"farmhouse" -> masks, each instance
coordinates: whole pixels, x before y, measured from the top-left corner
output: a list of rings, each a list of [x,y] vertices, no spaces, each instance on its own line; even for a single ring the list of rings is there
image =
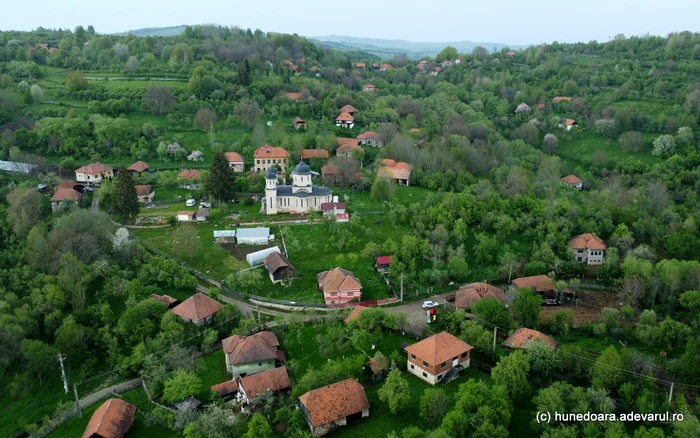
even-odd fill
[[[363,151],[363,148],[358,144],[358,140],[350,138],[337,138],[339,146],[336,150],[336,155],[339,157],[346,158],[348,159],[353,158],[353,151],[358,150]]]
[[[366,307],[358,305],[353,307],[352,311],[348,314],[344,320],[344,323],[348,323],[358,318],[360,314],[363,310],[367,309],[367,307]]]
[[[170,310],[174,314],[179,316],[186,322],[191,322],[197,325],[201,325],[211,320],[215,313],[224,308],[224,306],[216,300],[213,299],[203,293],[199,292],[190,297],[180,304]]]
[[[268,248],[252,253],[246,255],[246,261],[253,267],[258,266],[264,264],[264,260],[271,254],[275,252],[280,253],[279,247],[275,246],[274,247]]]
[[[266,183],[265,196],[261,209],[265,214],[270,215],[287,212],[292,213],[307,213],[313,211],[320,211],[321,204],[332,201],[332,191],[325,187],[316,186],[312,184],[312,175],[319,175],[313,171],[301,160],[291,173],[292,179],[292,185],[277,185],[277,170],[274,166],[269,168],[266,175]]]
[[[137,195],[138,202],[143,203],[149,203],[153,201],[155,195],[155,191],[153,189],[151,185],[136,185],[135,187]]]
[[[93,414],[81,438],[123,438],[133,422],[137,407],[119,398],[113,398],[105,401]]]
[[[359,63],[355,63],[355,67],[359,69],[364,69],[366,68],[366,64],[364,63],[357,62]]]
[[[225,155],[230,168],[231,168],[237,173],[243,172],[245,167],[243,157],[239,153],[235,152],[226,152]]]
[[[328,159],[329,155],[328,151],[324,149],[304,149],[300,151],[300,157],[302,160],[319,159]]]
[[[342,113],[347,113],[351,115],[353,117],[358,110],[354,107],[351,105],[346,105],[342,107],[338,110]]]
[[[391,256],[380,256],[376,258],[376,267],[379,273],[385,274],[388,273],[391,263]]]
[[[505,304],[505,294],[500,288],[481,282],[483,283],[472,283],[461,286],[457,291],[455,297],[455,307],[469,310],[476,301],[486,298],[493,298]]]
[[[529,343],[539,340],[543,341],[553,349],[556,349],[559,345],[557,341],[550,337],[538,331],[523,327],[516,330],[509,337],[505,339],[502,345],[507,348],[514,349],[527,349]]]
[[[239,386],[237,380],[230,380],[219,384],[214,385],[210,387],[211,391],[217,393],[222,399],[226,399],[234,397],[239,395]]]
[[[568,131],[570,131],[574,126],[578,126],[578,124],[574,119],[562,118],[561,117],[558,127],[560,128],[564,128]]]
[[[50,201],[51,201],[52,212],[57,212],[63,207],[67,205],[71,205],[72,203],[76,203],[82,198],[82,194],[72,188],[57,188],[54,193]]]
[[[292,121],[292,125],[296,131],[297,130],[302,127],[305,129],[307,128],[307,124],[304,120],[299,117],[297,117]]]
[[[313,437],[320,437],[340,426],[344,426],[349,423],[369,416],[369,410],[370,406],[363,387],[355,379],[348,379],[307,392],[299,397],[297,404],[302,411],[310,428]]]
[[[377,176],[395,181],[398,185],[409,186],[410,177],[412,168],[410,164],[403,162],[399,162],[389,159],[384,159],[380,168],[379,168]]]
[[[290,155],[286,150],[280,147],[274,147],[267,144],[257,149],[254,153],[254,171],[258,172],[267,170],[272,167],[279,166],[284,174],[289,162]]]
[[[274,333],[269,331],[262,331],[252,335],[245,337],[238,335],[234,335],[223,340],[222,343],[227,371],[233,374],[233,378],[242,377],[271,369],[274,369],[278,360],[284,361],[284,353],[278,349],[279,345],[279,341]]]
[[[366,131],[358,136],[357,139],[361,145],[364,145],[372,147],[380,148],[384,146],[383,140],[380,134],[376,132],[372,131]]]
[[[554,284],[552,279],[546,275],[536,275],[538,276],[533,276],[517,278],[513,280],[511,284],[511,288],[530,288],[534,291],[538,293],[551,293],[554,289]]]
[[[248,404],[257,396],[265,393],[269,391],[274,394],[290,389],[291,385],[289,377],[287,372],[286,367],[282,366],[240,378],[239,383],[239,391],[244,402]]]
[[[572,101],[572,97],[566,96],[557,96],[552,99],[552,100],[554,103],[558,103],[564,101],[570,102]]]
[[[408,371],[425,381],[433,385],[441,381],[455,377],[461,370],[470,366],[470,352],[474,347],[447,332],[443,331],[405,348],[408,355]]]
[[[345,209],[346,204],[338,202],[338,197],[334,197],[333,202],[329,203],[324,203],[320,206],[324,216],[331,217],[335,217],[338,222],[348,222],[349,217]]]
[[[142,161],[138,161],[129,166],[128,169],[129,171],[140,175],[141,173],[149,171],[150,167],[149,166],[146,162]]]
[[[607,248],[602,239],[600,239],[596,234],[586,233],[573,237],[567,244],[574,250],[574,254],[576,261],[590,265],[601,265],[604,261],[604,253]]]
[[[442,68],[440,67],[434,67],[431,72],[430,74],[434,76],[440,75],[439,74],[442,70]]]
[[[196,169],[183,169],[177,176],[177,180],[181,182],[181,187],[192,190],[196,190],[199,188],[199,184],[198,184],[201,179],[201,171]]]
[[[152,294],[148,297],[152,299],[153,299],[165,305],[166,309],[170,309],[180,304],[180,301],[174,298],[167,295]]]
[[[421,71],[422,72],[426,72],[430,65],[429,61],[424,59],[425,60],[421,60],[417,65],[417,69]]]
[[[76,181],[94,185],[100,185],[103,179],[112,179],[114,176],[114,169],[98,162],[97,163],[89,164],[80,168],[75,170]]]
[[[387,70],[393,69],[394,67],[390,64],[381,64],[379,68],[380,72],[384,72]]]
[[[355,299],[359,301],[361,298],[361,292],[362,286],[360,280],[350,271],[338,267],[331,270],[322,272],[317,275],[320,290],[324,292],[324,299],[326,304],[340,304],[349,302]]]
[[[279,252],[273,252],[265,258],[263,262],[273,284],[279,283],[293,278],[295,270],[288,258]]]
[[[573,175],[568,175],[562,178],[561,177],[561,181],[567,184],[571,187],[575,188],[580,191],[583,187],[583,181],[577,177],[578,176],[571,174]]]
[[[374,92],[378,91],[378,88],[372,84],[365,84],[362,89],[363,92]]]
[[[339,115],[336,119],[336,126],[346,128],[353,128],[354,126],[354,117],[348,113],[344,112]]]
[[[287,98],[293,100],[297,101],[302,100],[302,93],[298,92],[290,92],[286,93]]]

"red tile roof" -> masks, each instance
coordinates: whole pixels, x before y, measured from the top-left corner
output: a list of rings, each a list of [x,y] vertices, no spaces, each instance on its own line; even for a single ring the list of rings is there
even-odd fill
[[[136,192],[138,197],[146,196],[150,195],[153,191],[151,185],[137,185],[135,186]]]
[[[316,427],[331,423],[370,408],[363,386],[353,379],[348,379],[343,381],[322,387],[308,392],[300,396],[299,400],[306,410],[308,414],[308,418],[312,427]]]
[[[346,105],[339,109],[339,112],[344,113],[342,112],[353,113],[359,111],[351,105]]]
[[[239,388],[237,381],[231,380],[215,385],[211,386],[210,389],[215,392],[221,397],[225,397],[232,394],[237,393]]]
[[[223,352],[228,355],[231,364],[241,364],[272,359],[277,359],[278,355],[277,347],[280,346],[276,336],[273,332],[263,331],[250,336],[245,337],[237,335],[222,340]]]
[[[572,126],[578,123],[573,119],[566,119],[564,124],[567,126]]]
[[[123,438],[133,421],[136,410],[135,406],[121,399],[115,398],[106,401],[94,412],[81,438],[92,438],[96,436],[102,438]]]
[[[179,305],[170,310],[171,312],[177,315],[195,322],[205,319],[222,309],[224,306],[217,301],[203,293],[200,292],[190,297]]]
[[[290,92],[286,93],[287,98],[294,100],[301,100],[302,98],[302,94],[299,92]]]
[[[575,249],[605,250],[607,247],[602,240],[596,234],[586,233],[573,237],[568,243],[569,246]]]
[[[73,189],[77,186],[79,186],[83,184],[74,181],[62,179],[56,187],[56,189],[62,188],[66,188]]]
[[[317,275],[317,278],[322,290],[326,293],[333,292],[340,292],[346,290],[353,290],[362,288],[360,280],[350,271],[338,267],[331,270],[322,272]]]
[[[316,66],[313,66],[308,70],[313,71],[318,71],[322,70],[320,68]]]
[[[358,318],[360,314],[363,310],[367,309],[367,307],[366,307],[358,305],[353,308],[353,309],[346,317],[344,320],[344,323],[348,323]]]
[[[363,91],[376,90],[377,90],[377,87],[372,84],[365,84],[363,87]]]
[[[410,176],[412,171],[412,167],[410,164],[403,162],[396,162],[390,159],[386,159],[382,161],[383,166],[379,168],[378,173],[378,177],[396,179],[402,179],[406,180],[410,179]]]
[[[286,368],[283,366],[243,377],[240,381],[240,386],[249,400],[260,394],[269,390],[273,393],[290,388],[291,384],[289,378]]]
[[[570,102],[572,99],[572,97],[564,96],[557,96],[553,98],[553,102],[568,101]]]
[[[503,342],[502,346],[516,349],[527,348],[527,344],[536,340],[541,340],[554,349],[558,347],[558,342],[552,338],[538,331],[527,328],[519,328]]]
[[[510,51],[505,54],[508,56],[515,56],[516,52],[512,51]]]
[[[112,167],[97,162],[95,163],[80,167],[79,169],[75,170],[75,173],[84,173],[90,175],[95,175],[111,171],[113,171]]]
[[[391,261],[391,256],[380,256],[376,258],[376,264],[379,265],[390,265]]]
[[[176,176],[179,178],[196,180],[200,180],[201,176],[201,171],[196,169],[184,169]]]
[[[534,288],[535,291],[540,292],[550,291],[554,289],[554,285],[553,280],[549,277],[545,275],[539,275],[535,276],[525,277],[515,279],[511,282],[519,288],[527,287],[530,288]]]
[[[371,358],[368,363],[371,369],[374,374],[380,374],[382,370],[386,369],[389,363],[387,357],[383,357],[378,360],[374,358]]]
[[[167,295],[152,294],[148,297],[162,303],[168,308],[172,305],[176,303],[179,304],[179,300],[176,299]]]
[[[366,131],[358,136],[357,138],[358,140],[371,139],[381,139],[381,135],[379,133],[372,131]]]
[[[226,152],[225,155],[226,158],[229,163],[244,163],[244,159],[243,158],[239,153],[235,152]]]
[[[57,202],[69,200],[72,201],[76,201],[82,198],[82,194],[72,188],[57,188],[50,201]]]
[[[338,121],[354,121],[354,117],[348,113],[347,112],[343,112],[335,119]]]
[[[426,362],[431,366],[435,366],[459,356],[463,353],[470,351],[475,348],[456,337],[444,331],[439,333],[407,347],[404,349],[409,353]]]
[[[338,209],[346,210],[345,209],[347,204],[339,202],[336,203],[333,202],[329,203],[322,203],[321,206],[321,211],[332,211],[337,208]]]
[[[491,298],[499,300],[501,302],[505,302],[505,294],[501,289],[486,283],[472,283],[460,287],[456,293],[455,298],[455,307],[469,309],[477,301],[484,298]]]
[[[582,180],[577,177],[578,176],[572,175],[568,175],[560,179],[563,181],[569,184],[575,184],[582,183]]]
[[[138,161],[134,163],[126,170],[130,170],[139,173],[141,173],[149,169],[149,165],[146,162],[142,161]]]
[[[194,211],[179,211],[177,214],[177,216],[188,215],[186,216],[191,216],[195,215],[196,212]]]
[[[382,69],[393,69],[394,67],[390,64],[381,64],[380,67]]]
[[[365,68],[366,66],[366,64],[364,63],[357,63],[356,62],[355,67],[360,68]]]
[[[534,107],[541,110],[545,108],[545,104],[543,103],[538,103],[534,105]]]
[[[352,151],[356,149],[363,150],[363,148],[358,144],[358,140],[354,139],[342,138],[337,138],[340,145],[336,150],[336,152],[352,153]]]
[[[273,252],[264,259],[263,263],[268,271],[268,272],[273,273],[279,269],[285,267],[293,267],[290,262],[288,258],[278,252]]]
[[[306,159],[310,159],[314,158],[327,159],[329,155],[328,151],[324,149],[304,149],[300,151],[301,158]]]
[[[335,164],[331,163],[328,163],[322,167],[321,172],[323,176],[337,175],[340,174],[340,170]]]
[[[257,149],[254,153],[254,158],[289,158],[290,156],[288,152],[284,148],[280,147],[274,147],[267,144]]]

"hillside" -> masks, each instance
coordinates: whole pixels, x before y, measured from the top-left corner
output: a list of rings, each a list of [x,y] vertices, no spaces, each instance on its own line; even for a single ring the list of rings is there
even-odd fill
[[[183,33],[187,25],[177,25],[179,26],[159,27],[147,28],[143,28],[135,30],[131,30],[124,32],[113,34],[118,36],[132,34],[135,36],[160,36],[164,37],[177,36]]]
[[[491,51],[498,51],[505,47],[513,49],[523,49],[530,46],[524,45],[511,45],[500,43],[467,41],[451,42],[415,42],[404,40],[395,40],[367,38],[360,38],[344,36],[331,35],[327,36],[320,36],[310,37],[315,43],[340,50],[362,50],[383,57],[390,57],[397,54],[405,54],[411,59],[418,59],[425,56],[434,56],[447,46],[453,46],[461,53],[471,53],[475,47],[480,46],[484,47]]]

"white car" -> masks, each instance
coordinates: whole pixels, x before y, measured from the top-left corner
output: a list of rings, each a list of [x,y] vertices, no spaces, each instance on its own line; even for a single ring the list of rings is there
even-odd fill
[[[425,309],[429,309],[439,307],[439,304],[433,301],[424,301],[422,305],[422,308]]]
[[[211,203],[208,202],[200,201],[200,208],[211,208]]]
[[[186,205],[187,207],[191,207],[195,206],[196,202],[197,201],[193,198],[191,198],[186,201]]]

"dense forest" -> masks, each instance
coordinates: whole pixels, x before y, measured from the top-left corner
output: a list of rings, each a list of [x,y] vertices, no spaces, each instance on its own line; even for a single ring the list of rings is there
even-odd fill
[[[519,275],[550,275],[560,289],[587,279],[617,295],[596,322],[573,326],[567,314],[543,323],[523,304],[504,311],[484,305],[474,311],[484,327],[448,311],[438,327],[460,336],[497,362],[491,387],[475,380],[464,384],[430,432],[397,429],[394,437],[520,436],[510,418],[516,408],[616,410],[685,412],[684,422],[621,427],[620,423],[539,425],[527,430],[539,436],[700,437],[698,390],[700,383],[700,162],[700,34],[685,32],[666,36],[616,37],[611,41],[570,44],[551,43],[514,52],[506,48],[493,54],[480,47],[464,55],[449,47],[421,65],[401,55],[387,61],[363,52],[343,52],[320,47],[299,36],[215,26],[189,26],[176,37],[102,36],[90,26],[67,30],[36,29],[32,32],[0,32],[0,160],[37,164],[31,175],[0,173],[0,374],[3,378],[0,417],[18,419],[1,430],[8,435],[36,432],[72,398],[54,397],[49,405],[25,393],[57,379],[56,354],[65,354],[72,379],[86,383],[100,374],[147,379],[154,394],[198,368],[197,358],[234,331],[246,335],[255,324],[229,303],[207,328],[189,326],[148,296],[155,294],[190,297],[200,281],[180,264],[151,252],[116,229],[106,211],[76,207],[52,213],[49,201],[36,187],[58,185],[60,173],[99,161],[118,167],[141,159],[160,169],[140,181],[170,190],[177,187],[176,168],[214,169],[216,152],[238,151],[248,163],[263,143],[284,147],[295,161],[302,149],[326,149],[333,155],[340,139],[375,130],[386,145],[347,160],[331,159],[349,173],[361,172],[359,181],[340,181],[339,188],[364,193],[385,210],[381,217],[403,234],[361,244],[360,256],[369,259],[385,253],[395,255],[388,277],[449,290],[455,284],[485,280],[505,282]],[[167,418],[165,411],[150,415],[182,436],[308,436],[288,404],[280,403],[266,417],[255,415],[230,426],[215,406],[198,418]],[[353,377],[348,349],[366,345],[368,337],[398,329],[397,321],[361,321],[351,329],[328,326],[340,341],[326,346],[328,364],[299,379],[300,387],[310,389],[332,383],[334,377]],[[583,343],[552,359],[545,351],[491,354],[490,335],[493,325],[510,330],[524,325]],[[375,174],[383,158],[412,164],[411,185],[425,189],[425,196],[407,201]],[[575,261],[567,240],[581,233],[595,233],[608,243],[604,264],[593,268]],[[587,356],[585,339],[627,339],[645,352],[602,347],[600,356]],[[263,175],[247,174],[236,177],[235,192],[261,192],[264,185]],[[353,129],[336,127],[337,110],[347,104],[357,108]],[[94,196],[113,209],[118,182],[103,185]],[[670,406],[656,379],[676,382],[681,389]],[[574,174],[583,181],[583,191],[561,183],[561,177]],[[553,381],[556,373],[578,375],[579,386]],[[530,390],[522,371],[535,373],[540,387]],[[296,131],[290,124],[294,116],[308,120],[308,127]],[[372,227],[372,221],[351,224],[355,234]],[[266,424],[290,424],[285,433]],[[38,409],[37,416],[21,412],[28,405]],[[328,234],[346,239],[335,227]],[[670,356],[659,363],[659,349]],[[369,82],[379,91],[362,91]],[[570,130],[562,119],[576,121]],[[312,159],[312,169],[324,164]]]

